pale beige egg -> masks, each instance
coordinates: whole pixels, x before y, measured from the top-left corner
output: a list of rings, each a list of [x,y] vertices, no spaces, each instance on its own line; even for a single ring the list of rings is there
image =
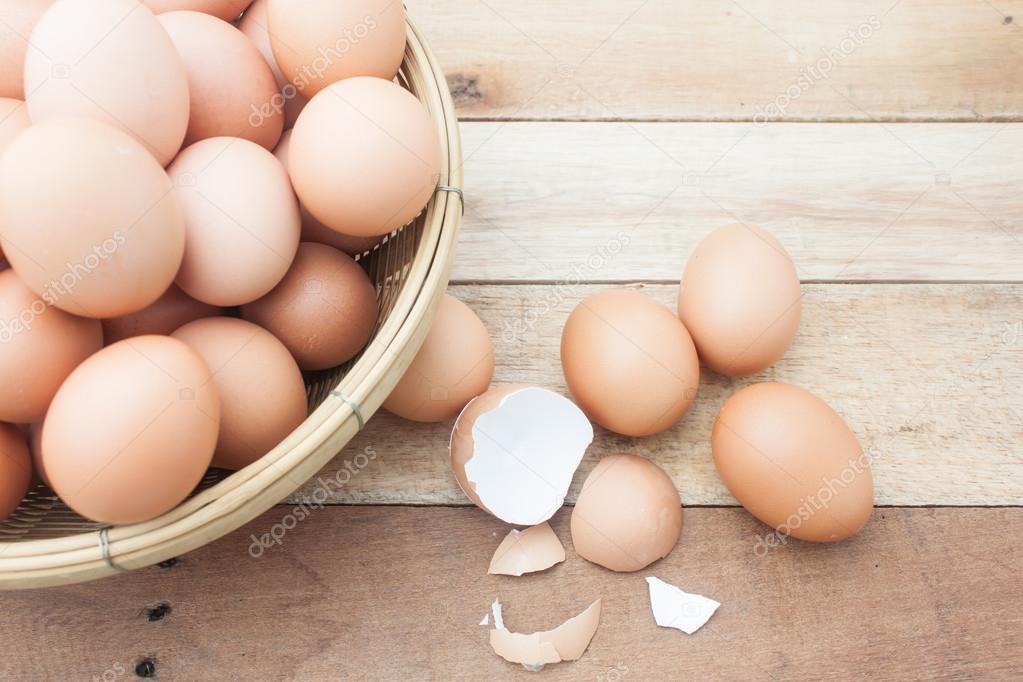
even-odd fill
[[[343,2],[325,2],[321,0],[269,0],[266,11],[271,45],[276,61],[285,77],[310,97],[337,81],[360,76],[372,76],[389,81],[395,77],[404,55],[407,28],[403,3],[390,0],[347,0]]]
[[[169,287],[181,264],[186,240],[183,213],[166,172],[142,145],[123,131],[90,118],[59,118],[36,124],[19,135],[0,157],[0,242],[10,263],[21,279],[48,303],[77,315],[98,318],[116,317],[138,311],[156,301]]]
[[[25,61],[25,88],[30,117],[34,123],[63,116],[85,116],[97,119],[119,128],[135,137],[165,166],[182,146],[189,118],[189,88],[184,66],[170,38],[151,11],[134,0],[105,0],[101,2],[86,2],[78,0],[57,0],[37,23],[29,39],[34,48],[28,51]]]

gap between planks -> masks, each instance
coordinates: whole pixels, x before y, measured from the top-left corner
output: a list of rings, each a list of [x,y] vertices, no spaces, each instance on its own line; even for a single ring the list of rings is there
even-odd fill
[[[858,286],[804,285],[802,325],[793,347],[776,365],[753,377],[731,380],[703,370],[697,400],[681,422],[664,433],[645,439],[624,438],[599,428],[566,499],[571,503],[595,462],[606,453],[628,451],[651,458],[673,478],[685,505],[736,505],[714,471],[709,444],[712,421],[722,403],[737,389],[755,381],[779,380],[801,385],[824,399],[842,415],[874,459],[873,470],[877,504],[884,506],[1015,506],[1023,504],[1023,460],[1018,449],[1023,440],[1023,284],[913,284]],[[411,424],[381,410],[339,456],[287,501],[297,503],[326,486],[330,502],[365,504],[463,504],[466,500],[450,473],[447,450],[451,424]],[[450,292],[470,305],[481,317],[495,343],[495,383],[532,383],[567,394],[559,359],[560,331],[569,313],[582,298],[605,287],[583,284],[570,286],[517,285],[452,286]],[[638,287],[673,310],[677,285],[651,285]],[[345,463],[361,453],[374,455],[356,474],[345,473]]]

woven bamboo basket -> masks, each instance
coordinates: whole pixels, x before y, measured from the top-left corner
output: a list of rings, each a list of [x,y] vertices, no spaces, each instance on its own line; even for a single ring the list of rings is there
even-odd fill
[[[413,222],[388,237],[383,244],[358,258],[377,287],[380,317],[371,341],[359,356],[339,368],[305,375],[311,414],[292,434],[255,463],[235,473],[211,470],[190,498],[170,512],[148,522],[126,526],[109,527],[78,517],[41,484],[34,488],[11,517],[0,524],[0,590],[24,589],[82,582],[156,564],[206,544],[238,528],[274,506],[312,477],[351,440],[395,386],[421,345],[447,283],[462,214],[461,146],[456,118],[444,76],[421,34],[409,19],[405,57],[398,76],[399,82],[422,101],[437,124],[442,150],[442,166],[437,191],[425,209]]]

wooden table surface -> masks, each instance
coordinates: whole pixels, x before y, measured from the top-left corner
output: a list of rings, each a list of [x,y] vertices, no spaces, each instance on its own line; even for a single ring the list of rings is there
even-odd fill
[[[408,4],[446,70],[463,122],[468,210],[450,291],[478,311],[496,341],[496,381],[522,381],[565,390],[557,349],[564,319],[581,297],[608,286],[634,286],[671,305],[688,252],[709,230],[731,221],[757,222],[772,231],[791,252],[804,283],[804,316],[796,344],[781,362],[757,376],[734,381],[704,372],[698,401],[679,426],[640,441],[599,431],[569,497],[602,454],[625,450],[653,458],[674,478],[687,509],[682,540],[671,555],[641,575],[611,574],[574,556],[563,509],[552,522],[570,556],[550,572],[521,578],[488,577],[485,567],[507,527],[467,503],[446,466],[449,424],[421,427],[381,413],[320,476],[335,476],[358,452],[374,453],[368,463],[268,548],[252,539],[285,526],[317,481],[242,530],[170,564],[91,584],[0,596],[0,679],[126,680],[145,675],[168,680],[533,679],[490,652],[480,620],[493,598],[501,598],[509,627],[526,632],[555,626],[599,597],[605,604],[600,626],[583,659],[546,668],[538,680],[1023,678],[1023,154],[1023,0],[734,1],[602,0],[574,3],[533,0],[410,0]],[[836,407],[873,455],[877,510],[861,535],[831,547],[792,542],[765,552],[756,543],[767,530],[738,506],[715,475],[709,452],[709,425],[722,402],[739,387],[769,377],[804,385]],[[709,624],[692,637],[654,626],[642,577],[648,573],[723,602]]]

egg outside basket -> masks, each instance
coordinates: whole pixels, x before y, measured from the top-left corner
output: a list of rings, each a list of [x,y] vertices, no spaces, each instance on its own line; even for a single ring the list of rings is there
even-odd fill
[[[306,376],[311,415],[279,445],[250,466],[229,475],[210,470],[196,494],[171,511],[148,522],[126,526],[107,527],[81,518],[69,510],[42,484],[35,487],[9,519],[0,524],[0,589],[24,589],[88,581],[124,571],[149,566],[198,548],[238,528],[271,508],[311,478],[351,440],[394,387],[423,341],[437,305],[446,287],[461,220],[462,159],[458,125],[444,76],[421,34],[409,19],[406,50],[398,80],[425,105],[437,125],[442,151],[442,165],[437,191],[420,217],[359,259],[376,285],[381,315],[372,339],[362,354],[344,366]]]

